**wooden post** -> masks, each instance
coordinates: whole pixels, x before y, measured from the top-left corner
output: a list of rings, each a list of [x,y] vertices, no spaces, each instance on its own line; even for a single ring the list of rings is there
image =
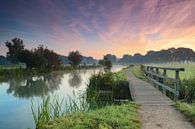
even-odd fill
[[[174,96],[174,101],[176,102],[178,100],[179,96],[179,71],[177,69],[175,72],[175,78],[176,82],[175,80],[174,84],[175,91]]]
[[[149,72],[149,66],[146,67],[146,76],[148,77],[149,74],[147,72]]]
[[[166,69],[164,69],[163,74],[164,77],[166,77],[167,76],[166,73]],[[163,94],[167,95],[166,94],[166,88],[163,87]],[[163,80],[163,84],[166,85],[166,79],[164,78]]]
[[[150,72],[152,73],[153,72],[153,68],[151,66],[150,68]],[[151,73],[150,78],[153,79],[153,75]],[[153,84],[154,84],[152,80],[151,82]]]
[[[159,74],[159,70],[160,69],[156,68],[156,74]],[[156,78],[157,82],[159,82],[159,77],[157,75]],[[159,90],[159,86],[157,85],[156,86]]]

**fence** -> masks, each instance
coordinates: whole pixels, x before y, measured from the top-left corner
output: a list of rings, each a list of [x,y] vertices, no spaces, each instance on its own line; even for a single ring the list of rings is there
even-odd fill
[[[170,68],[160,67],[150,66],[146,66],[146,70],[145,71],[147,79],[151,82],[149,83],[153,83],[158,87],[156,88],[161,87],[162,87],[162,91],[166,96],[166,91],[168,91],[174,94],[174,101],[177,101],[179,96],[179,88],[180,82],[179,75],[180,71],[184,71],[184,68]],[[175,72],[175,76],[174,78],[168,77],[167,78],[167,73],[168,69],[169,71],[173,71]],[[174,84],[171,88],[170,84],[167,83],[168,81],[173,83]]]

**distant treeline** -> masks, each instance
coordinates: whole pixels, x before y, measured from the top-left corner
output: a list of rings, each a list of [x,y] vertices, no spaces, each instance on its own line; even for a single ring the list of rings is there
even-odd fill
[[[24,63],[30,68],[36,67],[39,68],[57,68],[63,64],[65,65],[70,64],[70,60],[67,57],[71,55],[66,56],[60,55],[56,53],[52,50],[50,50],[42,45],[40,45],[36,48],[29,50],[24,47],[23,41],[17,38],[13,38],[10,42],[6,42],[5,44],[9,51],[7,53],[6,57],[2,56],[0,56],[0,65],[8,65],[12,64],[16,62],[20,62]],[[114,55],[110,54],[103,55],[103,59],[106,59],[112,62],[113,64],[118,63],[161,63],[178,62],[182,63],[191,61],[195,62],[195,53],[192,49],[180,47],[181,48],[171,48],[164,50],[165,49],[158,51],[149,51],[144,55],[142,55],[138,53],[134,54],[133,56],[128,54],[124,54],[122,58],[118,58]],[[97,60],[90,56],[88,57],[80,55],[82,56],[82,57],[78,64],[84,65],[88,65],[88,64],[92,65],[97,64],[97,63],[102,64],[102,60]]]
[[[127,54],[123,55],[123,57],[117,61],[120,63],[162,63],[175,62],[179,62],[183,63],[184,62],[195,61],[195,53],[192,49],[186,48],[180,47],[182,48],[170,48],[166,50],[154,51],[148,51],[146,55],[142,55],[138,53],[133,55],[133,56]]]
[[[26,65],[26,68],[30,69],[34,69],[35,68],[40,70],[41,69],[58,69],[63,67],[63,65],[67,65],[68,64],[72,66],[77,66],[80,64],[87,65],[89,64],[94,65],[98,63],[98,61],[92,57],[90,57],[82,56],[79,51],[75,51],[69,52],[69,55],[67,56],[63,56],[58,54],[52,50],[48,49],[49,48],[42,46],[44,45],[40,45],[36,48],[29,49],[25,48],[25,44],[24,44],[23,40],[22,40],[18,38],[15,38],[10,41],[5,42],[5,46],[7,47],[8,51],[6,55],[6,57],[0,55],[0,65],[16,65],[22,63]]]

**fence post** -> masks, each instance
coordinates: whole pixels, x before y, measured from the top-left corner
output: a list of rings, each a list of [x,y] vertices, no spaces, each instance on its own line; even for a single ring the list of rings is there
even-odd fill
[[[156,74],[159,74],[159,70],[160,69],[156,68]],[[159,83],[159,78],[160,77],[156,76],[156,79]],[[159,86],[157,85],[156,86],[159,90]]]
[[[164,69],[163,74],[164,77],[166,77],[167,76],[166,73],[166,69]],[[163,94],[167,95],[166,94],[166,88],[163,87]],[[166,79],[164,78],[163,80],[163,84],[166,85]]]
[[[178,99],[179,97],[179,71],[177,69],[175,72],[175,76],[174,89],[175,87],[174,99],[175,103]]]
[[[147,72],[149,72],[149,66],[147,66],[146,68],[146,75],[148,78],[149,74]]]

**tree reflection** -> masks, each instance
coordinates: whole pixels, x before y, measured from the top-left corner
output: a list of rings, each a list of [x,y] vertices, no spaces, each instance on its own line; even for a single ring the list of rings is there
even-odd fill
[[[71,72],[69,76],[69,80],[68,81],[70,86],[72,87],[76,87],[76,88],[80,87],[81,83],[82,83],[82,79],[80,73],[80,72],[81,71],[75,70]]]
[[[61,83],[62,78],[64,73],[62,72],[54,72],[46,75],[33,77],[29,77],[25,79],[14,79],[10,80],[10,85],[7,91],[8,94],[12,94],[16,97],[23,98],[27,98],[36,96],[42,96],[46,95],[50,93],[52,93],[56,90],[59,89],[59,86]]]

